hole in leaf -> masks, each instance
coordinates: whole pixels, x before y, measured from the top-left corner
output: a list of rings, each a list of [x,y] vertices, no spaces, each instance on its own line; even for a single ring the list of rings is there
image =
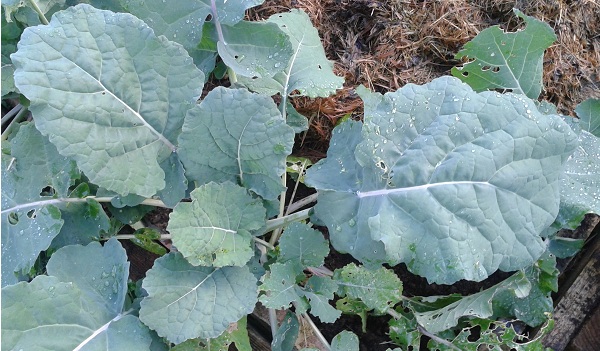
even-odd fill
[[[491,69],[491,67],[486,65],[487,66],[484,66],[480,69],[483,71],[487,71]]]
[[[322,67],[319,63],[318,68],[320,71],[322,68]]]
[[[461,71],[461,75],[465,77],[468,77],[469,73],[470,72],[464,71],[462,73]]]
[[[493,70],[491,71],[496,73],[500,71],[500,67],[494,67],[491,69]]]
[[[56,192],[54,188],[50,186],[43,188],[39,195],[42,196],[52,196],[56,194]]]
[[[106,95],[106,91],[104,91],[100,94],[105,95]]]
[[[13,212],[8,215],[8,220],[9,224],[14,225],[16,225],[19,221],[18,215],[15,213]]]
[[[35,219],[36,215],[35,210],[31,209],[33,210],[28,211],[27,213],[27,217],[31,219]]]
[[[211,22],[213,18],[212,14],[210,14],[206,17],[205,21],[210,22]]]
[[[284,24],[280,27],[284,28],[287,28],[287,25]]]

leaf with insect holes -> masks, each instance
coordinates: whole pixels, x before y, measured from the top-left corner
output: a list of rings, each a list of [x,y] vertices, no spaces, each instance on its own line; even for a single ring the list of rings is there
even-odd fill
[[[307,225],[302,223],[291,223],[285,230],[279,242],[280,255],[278,259],[279,262],[291,262],[301,273],[304,268],[311,266],[314,267],[319,267],[323,265],[325,257],[329,254],[329,247],[328,243],[323,236],[321,232],[311,228]]]
[[[550,26],[546,23],[524,14],[515,8],[514,13],[525,21],[526,27],[522,30],[506,33],[497,26],[491,27],[482,31],[472,40],[456,55],[457,59],[465,58],[471,60],[458,67],[452,68],[452,74],[471,86],[474,90],[479,91],[490,89],[508,90],[519,94],[523,94],[532,99],[537,99],[542,89],[542,79],[543,57],[544,51],[556,40],[556,36]]]
[[[212,182],[197,188],[191,192],[192,202],[180,202],[171,214],[167,230],[171,233],[173,243],[188,261],[194,265],[221,267],[226,266],[244,266],[254,254],[252,242],[252,232],[261,228],[265,224],[266,212],[260,200],[252,197],[246,189],[229,182],[218,184]]]
[[[142,321],[161,336],[166,338],[171,342],[178,344],[188,339],[199,338],[214,338],[224,332],[230,324],[237,321],[244,316],[252,312],[257,300],[257,292],[256,279],[249,270],[247,266],[241,267],[227,267],[217,268],[192,266],[180,253],[170,253],[154,261],[154,266],[148,272],[143,284],[143,289],[149,294],[141,302],[141,308],[139,314]]]
[[[13,272],[20,271],[29,271],[41,251],[46,250],[62,228],[64,221],[57,205],[46,202],[54,199],[53,193],[56,197],[66,197],[71,180],[79,178],[79,173],[73,161],[59,154],[54,146],[36,130],[32,122],[21,125],[16,135],[10,142],[10,155],[2,153],[2,286],[18,282]]]
[[[182,126],[185,113],[195,102],[201,93],[204,77],[181,46],[155,34],[144,22],[129,14],[98,10],[88,5],[81,4],[55,14],[49,25],[27,28],[22,35],[17,52],[10,56],[15,66],[15,85],[31,102],[30,108],[39,130],[50,139],[62,155],[72,157],[91,182],[121,195],[134,194],[149,197],[165,187],[165,174],[159,163],[176,150],[175,142]]]
[[[382,267],[376,270],[369,270],[363,267],[351,263],[340,269],[335,270],[333,280],[339,284],[340,288],[341,296],[348,296],[355,299],[360,299],[369,309],[373,309],[379,313],[385,313],[390,308],[401,301],[402,295],[402,283],[398,277],[392,271]]]
[[[186,170],[186,176],[201,185],[211,181],[220,182],[229,181],[242,185],[267,200],[275,200],[284,188],[281,184],[281,177],[285,171],[285,157],[290,154],[294,140],[294,133],[291,127],[287,126],[271,97],[255,94],[243,89],[231,89],[219,87],[211,91],[200,104],[188,112],[179,141],[180,149],[179,154]]]
[[[409,84],[397,91],[383,95],[359,88],[359,94],[365,102],[365,115],[359,142],[358,128],[341,126],[331,140],[332,145],[341,144],[350,150],[333,149],[328,156],[307,171],[306,183],[320,191],[314,214],[328,226],[333,246],[343,252],[348,252],[365,263],[372,265],[387,262],[394,264],[404,262],[410,271],[425,277],[431,282],[450,284],[462,279],[481,281],[497,270],[510,271],[526,267],[539,258],[546,246],[540,234],[556,219],[560,203],[559,183],[563,166],[577,145],[577,137],[558,115],[542,115],[531,100],[521,95],[490,92],[477,93],[454,77],[442,77],[422,86]]]

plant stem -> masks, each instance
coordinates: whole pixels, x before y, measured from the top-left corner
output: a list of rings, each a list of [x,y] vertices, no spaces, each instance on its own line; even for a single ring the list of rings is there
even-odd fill
[[[323,335],[307,313],[305,312],[306,313],[302,313],[302,315],[306,320],[315,333],[315,334],[321,343],[325,346],[326,350],[331,350],[331,346],[327,340]]]
[[[422,326],[419,324],[417,324],[417,330],[422,334],[439,343],[444,345],[453,350],[461,351],[461,349],[454,345],[450,342],[428,331]]]
[[[23,108],[23,105],[19,104],[18,104],[10,110],[6,115],[1,118],[1,123],[2,127],[15,115]]]
[[[47,25],[49,24],[49,22],[42,11],[41,10],[35,0],[29,0],[30,4],[33,9],[38,15],[42,24]]]
[[[101,197],[89,196],[82,198],[55,198],[44,200],[36,201],[18,205],[10,208],[2,209],[1,213],[11,212],[26,209],[47,205],[57,204],[64,203],[78,203],[87,202],[88,199],[92,199],[98,202],[110,202],[114,197]],[[141,202],[141,204],[151,206],[169,208],[161,200],[155,199],[146,199]]]
[[[211,0],[211,8],[212,16],[214,21],[218,36],[219,41],[220,41],[225,45],[227,45],[226,41],[225,41],[220,22],[218,18],[218,14],[215,0]]]
[[[299,209],[316,201],[317,201],[318,194],[316,193],[311,195],[310,195],[300,200],[289,205],[288,208],[287,212],[289,213],[293,213],[297,211]]]
[[[310,217],[310,212],[313,208],[309,208],[286,216],[273,219],[267,220],[265,229],[257,236],[261,236],[278,228],[281,228],[286,226],[290,223],[306,219]],[[270,242],[271,246],[273,244]]]
[[[1,139],[6,141],[8,137],[12,132],[27,115],[28,110],[26,107],[22,107],[17,113],[13,120],[11,121],[3,133],[2,132]]]

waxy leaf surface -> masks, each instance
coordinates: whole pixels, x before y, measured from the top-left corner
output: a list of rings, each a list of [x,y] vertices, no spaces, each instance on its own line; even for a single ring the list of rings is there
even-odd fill
[[[362,140],[354,149],[354,161],[351,156],[352,149],[338,154],[331,152],[331,160],[325,159],[308,170],[306,183],[319,189],[319,201],[315,209],[317,217],[327,224],[335,248],[343,240],[341,249],[370,264],[386,261],[392,263],[405,262],[411,271],[437,283],[451,284],[461,279],[480,281],[499,269],[506,271],[516,270],[532,264],[546,248],[539,234],[555,220],[559,205],[559,181],[564,163],[577,146],[577,137],[559,116],[540,114],[533,102],[524,96],[486,92],[477,94],[465,84],[452,77],[443,77],[423,86],[408,85],[397,91],[383,96],[363,90],[359,92],[365,103],[365,120],[361,134]],[[352,135],[344,136],[334,132],[332,145],[345,141],[344,147],[353,147],[346,140],[356,141],[356,131],[349,127],[344,127]],[[385,259],[378,246],[381,242],[385,247]]]
[[[74,245],[59,249],[51,258],[48,264],[48,273],[58,276],[37,276],[31,283],[22,282],[2,289],[2,348],[32,350],[117,350],[148,349],[151,342],[150,331],[134,316],[121,313],[127,289],[128,264],[125,251],[116,239],[112,239],[103,246],[96,242],[87,246]]]
[[[504,89],[520,94],[524,94],[532,99],[538,99],[542,88],[543,60],[544,51],[556,40],[556,36],[548,24],[534,18],[527,16],[515,8],[514,12],[526,22],[526,28],[512,33],[506,33],[497,26],[491,27],[482,31],[472,40],[466,44],[464,49],[458,52],[456,58],[472,59],[461,67],[452,69],[452,74],[468,84],[476,91],[481,91],[489,89]]]
[[[173,243],[188,261],[194,265],[213,266],[217,267],[228,266],[244,266],[254,254],[251,232],[259,229],[264,225],[266,218],[266,212],[260,200],[252,197],[246,189],[229,182],[218,184],[212,182],[196,189],[191,193],[192,203],[184,202],[178,204],[170,216],[170,220],[167,229],[172,235]]]
[[[257,291],[256,279],[250,272],[247,266],[215,268],[192,266],[180,253],[171,253],[156,260],[153,268],[149,270],[143,283],[143,287],[149,295],[141,301],[140,318],[144,323],[163,337],[174,343],[180,343],[188,339],[199,338],[215,338],[227,329],[230,324],[237,321],[244,316],[252,312],[257,301]]]
[[[281,177],[285,170],[285,157],[290,154],[294,140],[294,133],[291,127],[287,126],[271,97],[251,93],[244,89],[230,89],[219,87],[210,92],[200,104],[188,112],[179,141],[181,149],[179,153],[186,171],[186,176],[202,185],[211,181],[219,182],[230,181],[244,186],[267,200],[275,200],[282,190]]]
[[[57,197],[66,197],[71,179],[79,176],[75,164],[69,159],[60,155],[52,144],[36,130],[32,123],[21,125],[15,137],[11,140],[10,155],[2,153],[2,286],[16,283],[15,271],[29,270],[38,256],[40,252],[48,248],[53,238],[57,236],[63,224],[60,211],[57,206],[46,201],[53,200],[53,196],[41,196],[40,192],[50,186]]]
[[[146,24],[132,15],[101,10],[82,4],[57,13],[53,16],[49,25],[27,28],[23,34],[16,53],[10,56],[16,68],[15,84],[30,101],[37,128],[54,143],[62,155],[73,157],[79,167],[93,183],[122,195],[133,194],[149,197],[165,187],[165,174],[158,164],[176,150],[175,143],[186,112],[200,95],[204,77],[181,46],[156,35]]]

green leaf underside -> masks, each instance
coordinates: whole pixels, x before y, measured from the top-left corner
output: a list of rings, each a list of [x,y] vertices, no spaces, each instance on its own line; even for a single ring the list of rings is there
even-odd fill
[[[101,10],[82,4],[57,13],[52,18],[50,25],[27,28],[20,39],[18,52],[10,56],[16,68],[15,84],[30,101],[37,128],[55,144],[62,155],[74,157],[79,167],[92,182],[122,195],[133,194],[149,197],[165,187],[164,173],[158,164],[175,148],[174,144],[181,127],[185,113],[200,95],[204,78],[182,47],[156,35],[145,23],[131,15]]]
[[[38,203],[38,201],[49,200],[51,196],[40,196],[41,191],[47,187],[52,188],[57,197],[66,197],[72,177],[78,177],[75,164],[67,158],[59,155],[54,146],[36,130],[32,123],[21,125],[18,132],[11,141],[11,156],[2,153],[2,286],[16,283],[15,271],[29,270],[42,250],[47,249],[55,236],[57,236],[63,224],[60,211],[54,205]]]
[[[271,345],[272,347],[272,351],[292,351],[294,347],[299,331],[299,323],[298,319],[294,313],[290,311],[288,311],[283,321],[274,335]]]
[[[270,97],[251,93],[244,89],[230,89],[218,87],[208,94],[202,103],[188,112],[179,141],[181,149],[179,154],[185,167],[187,176],[202,185],[211,181],[220,182],[229,181],[240,184],[267,200],[275,200],[283,189],[280,176],[285,172],[285,157],[291,153],[294,137],[294,133],[291,127],[287,126],[276,106]]]
[[[181,254],[170,253],[156,260],[152,269],[148,272],[142,287],[148,292],[148,296],[141,302],[140,319],[147,325],[161,336],[176,344],[192,338],[214,338],[221,334],[230,324],[251,313],[257,300],[256,278],[249,272],[248,267],[225,267],[221,268],[197,267],[193,266],[185,260]]]
[[[307,170],[306,183],[319,189],[319,201],[315,209],[317,216],[327,224],[334,247],[343,252],[349,252],[367,264],[405,262],[411,271],[437,283],[451,284],[461,279],[481,281],[498,269],[509,271],[522,268],[533,263],[546,248],[539,233],[552,223],[558,212],[559,197],[558,184],[563,165],[577,144],[576,136],[557,115],[541,115],[531,100],[514,94],[503,95],[492,92],[476,93],[453,77],[443,77],[423,86],[408,85],[394,93],[383,96],[362,90],[360,94],[365,102],[365,121],[361,131],[357,122],[347,122],[334,133],[328,158]]]
[[[151,339],[148,329],[134,316],[121,314],[126,291],[127,269],[126,255],[124,250],[114,238],[103,247],[96,243],[86,246],[69,246],[59,250],[52,256],[48,264],[49,272],[60,276],[38,276],[30,283],[22,282],[2,289],[2,349],[57,350],[75,349],[79,346],[83,349],[100,350],[148,349]],[[120,267],[113,273],[109,266]]]
[[[370,309],[374,309],[377,313],[386,313],[387,310],[401,301],[402,293],[402,283],[398,277],[392,271],[382,267],[376,270],[369,270],[363,267],[357,266],[352,263],[334,272],[334,279],[340,286],[343,295],[360,300]]]
[[[326,57],[317,30],[313,26],[307,14],[299,10],[293,10],[288,13],[274,14],[267,21],[277,24],[283,32],[287,34],[292,45],[293,53],[286,69],[272,78],[252,79],[246,79],[240,78],[240,81],[252,90],[270,95],[281,94],[284,100],[295,91],[304,96],[315,97],[326,97],[335,93],[336,89],[341,89],[344,79],[333,74],[333,65]]]
[[[526,28],[512,33],[506,33],[497,26],[485,29],[469,42],[465,46],[456,56],[457,59],[466,58],[474,60],[466,63],[460,68],[452,68],[452,74],[470,85],[474,90],[479,91],[490,89],[507,89],[512,92],[525,95],[532,99],[538,99],[542,88],[543,52],[556,40],[556,36],[550,26],[544,22],[528,16],[515,9],[514,12],[526,22]]]
[[[191,193],[192,203],[179,203],[171,214],[167,230],[172,234],[173,243],[188,261],[194,265],[221,267],[226,266],[244,266],[254,254],[251,232],[259,229],[265,224],[266,212],[261,201],[252,197],[244,188],[229,182],[218,184],[212,182],[196,189]]]

